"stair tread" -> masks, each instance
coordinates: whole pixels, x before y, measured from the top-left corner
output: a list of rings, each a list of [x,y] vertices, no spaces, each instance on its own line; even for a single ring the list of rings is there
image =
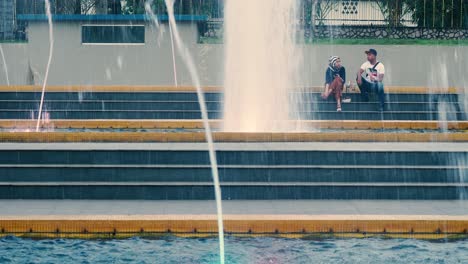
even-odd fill
[[[451,201],[429,200],[425,201],[409,200],[370,200],[275,200],[259,201],[249,200],[235,201],[223,200],[223,210],[227,217],[231,215],[264,215],[259,219],[263,219],[268,215],[272,215],[276,218],[280,215],[285,215],[291,219],[291,215],[297,216],[301,215],[320,216],[330,220],[337,218],[359,219],[361,217],[372,219],[382,219],[386,215],[391,219],[407,218],[412,219],[430,218],[436,216],[459,216],[466,220],[468,216],[468,200]],[[111,219],[110,215],[115,215],[117,219],[124,219],[123,214],[135,216],[162,215],[179,215],[193,218],[196,215],[216,215],[216,209],[214,201],[200,201],[190,200],[178,201],[104,200],[2,200],[0,204],[0,217],[5,218],[12,215],[16,219],[20,218],[35,219],[31,216],[63,219],[69,216],[71,220],[88,217],[98,219],[100,214],[104,219]],[[121,209],[125,207],[125,213]]]
[[[373,142],[335,142],[331,143],[327,142],[284,142],[278,143],[274,142],[268,143],[223,143],[215,143],[216,151],[264,152],[281,151],[288,151],[301,152],[305,151],[322,152],[392,152],[422,152],[426,153],[443,152],[459,152],[468,153],[468,143],[454,143],[450,142],[446,143],[420,142],[393,142],[389,143]],[[8,150],[13,151],[35,150],[48,151],[54,151],[58,150],[65,151],[139,151],[207,151],[207,143],[95,143],[0,143],[0,151]]]
[[[104,110],[100,109],[47,109],[46,112],[172,112],[193,113],[191,112],[199,113],[201,110],[182,110],[184,109],[176,110],[147,110],[125,109],[113,109],[109,110],[105,109]],[[358,113],[367,114],[371,113],[384,114],[410,114],[439,113],[439,111],[394,111],[388,110],[383,112],[377,111],[379,110],[373,111],[347,111],[344,109],[343,113]],[[33,109],[0,109],[0,111],[7,112],[12,112],[37,111],[37,109],[31,110]],[[310,111],[299,111],[293,113],[336,113],[336,111],[329,111],[314,110]],[[464,111],[447,111],[444,113],[457,113],[464,114]],[[208,110],[208,112],[224,112],[218,109],[219,110]]]
[[[363,186],[386,187],[468,187],[468,183],[408,183],[402,182],[390,183],[358,182],[354,183],[340,182],[221,182],[221,186],[285,186],[289,187],[294,186],[327,186],[334,187],[332,186],[357,187]],[[0,182],[0,186],[213,186],[213,182]]]
[[[199,104],[198,100],[130,100],[101,100],[97,99],[87,100],[65,100],[56,99],[52,100],[44,100],[44,103],[76,103],[80,104],[85,103],[194,103]],[[389,101],[385,104],[418,104],[429,105],[433,102],[425,101]],[[8,100],[0,99],[0,102],[20,102],[37,103],[41,101],[38,99],[14,99]],[[329,104],[337,104],[333,101],[324,101],[301,101],[301,103]],[[367,102],[357,101],[353,101],[348,103],[345,103],[345,105],[354,104],[378,104],[378,101],[371,101]],[[225,102],[221,100],[219,101],[204,101],[207,103],[221,103]],[[459,101],[449,101],[448,103],[452,103],[457,104]]]
[[[283,169],[309,169],[307,168],[316,169],[372,169],[438,169],[442,170],[451,169],[468,169],[468,165],[464,166],[454,166],[449,165],[431,166],[391,165],[240,165],[228,165],[218,164],[218,168],[229,169]],[[0,168],[205,168],[210,169],[211,165],[187,164],[169,164],[167,165],[163,164],[159,165],[137,164],[0,164]]]

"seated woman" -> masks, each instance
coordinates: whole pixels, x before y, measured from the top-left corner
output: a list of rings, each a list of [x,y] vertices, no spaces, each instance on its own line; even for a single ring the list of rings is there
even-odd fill
[[[322,94],[322,98],[326,100],[329,96],[333,93],[337,103],[337,111],[340,112],[342,111],[341,107],[342,93],[344,89],[344,86],[346,82],[346,72],[345,68],[341,65],[341,59],[337,56],[333,56],[329,58],[329,65],[326,71],[325,80],[325,90]]]

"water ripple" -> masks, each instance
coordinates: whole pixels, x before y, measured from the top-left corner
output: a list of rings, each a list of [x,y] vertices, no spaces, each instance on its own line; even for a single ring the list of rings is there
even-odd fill
[[[468,240],[434,242],[418,240],[388,239],[340,239],[310,240],[271,238],[239,238],[231,237],[227,239],[226,255],[227,263],[250,263],[259,264],[294,263],[389,263],[393,264],[406,263],[468,263]],[[0,263],[172,263],[215,263],[218,259],[218,241],[214,238],[190,239],[185,238],[167,237],[160,239],[149,239],[135,238],[120,240],[69,240],[65,239],[43,240],[23,239],[9,236],[0,239]]]

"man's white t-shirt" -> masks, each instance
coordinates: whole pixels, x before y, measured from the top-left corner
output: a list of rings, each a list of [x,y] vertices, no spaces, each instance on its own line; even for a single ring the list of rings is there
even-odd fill
[[[368,82],[372,82],[370,78],[371,75],[374,75],[375,78],[381,74],[385,74],[385,69],[384,65],[380,62],[376,62],[379,64],[374,68],[375,64],[372,64],[368,61],[366,61],[366,62],[362,64],[361,69],[364,71],[362,75]]]

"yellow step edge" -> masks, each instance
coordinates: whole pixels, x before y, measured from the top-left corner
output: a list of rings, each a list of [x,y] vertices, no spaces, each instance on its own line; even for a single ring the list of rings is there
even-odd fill
[[[450,235],[460,235],[467,236],[468,222],[468,216],[440,216],[433,218],[429,216],[392,216],[386,217],[381,215],[371,216],[342,215],[314,216],[288,215],[224,215],[224,228],[226,233],[243,236],[261,236],[290,235],[294,237],[305,237],[311,234],[317,234],[356,237],[360,237],[378,234],[391,237],[417,237],[438,238]],[[212,236],[217,234],[217,221],[215,215],[200,216],[196,215],[182,215],[172,216],[107,216],[99,217],[87,216],[83,220],[83,216],[56,217],[41,219],[42,217],[28,216],[0,218],[1,235],[15,234],[22,235],[56,235],[69,236],[86,235],[91,236],[106,233],[116,236],[133,234],[156,233],[192,236]]]
[[[349,132],[285,133],[242,133],[214,132],[213,139],[217,142],[468,142],[468,133],[369,133]],[[0,132],[0,142],[38,142],[42,143],[53,142],[206,142],[204,132],[179,132],[175,133],[167,132]]]
[[[364,130],[397,129],[410,130],[436,130],[440,129],[457,130],[468,130],[468,121],[450,121],[446,122],[430,121],[388,121],[344,120],[306,120],[302,121],[291,121],[291,124],[304,129],[344,129],[351,130],[355,129]],[[203,122],[199,120],[60,120],[50,120],[41,124],[41,128],[46,129],[69,129],[67,128],[76,129],[142,129],[203,129]],[[11,120],[0,120],[0,128],[7,129],[31,130],[36,128],[36,120]],[[213,129],[222,129],[222,120],[211,120],[210,124]]]
[[[196,92],[196,88],[192,86],[161,86],[127,85],[112,85],[108,86],[92,85],[63,85],[59,86],[46,86],[46,92]],[[398,93],[435,94],[449,94],[464,93],[464,88],[449,87],[445,88],[441,87],[406,86],[387,86],[385,89],[386,93]],[[17,85],[15,86],[0,86],[0,92],[41,92],[43,87],[35,85]],[[291,89],[295,91],[320,92],[323,92],[323,87],[308,87],[304,88]],[[202,88],[204,92],[220,92],[224,89],[219,86],[205,86]]]

